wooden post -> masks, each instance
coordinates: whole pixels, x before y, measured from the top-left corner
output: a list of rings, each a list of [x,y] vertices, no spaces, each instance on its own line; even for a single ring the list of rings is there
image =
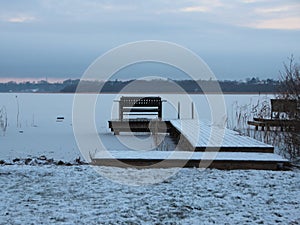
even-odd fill
[[[158,103],[158,119],[161,120],[162,120],[162,102],[160,101],[158,101],[157,105]]]
[[[178,102],[178,115],[177,116],[179,120],[180,118],[180,102]]]
[[[192,101],[191,104],[191,108],[192,112],[191,110],[192,115],[192,119],[194,119],[194,105]]]
[[[119,120],[121,120],[122,122],[123,118],[123,102],[121,101],[119,101]]]

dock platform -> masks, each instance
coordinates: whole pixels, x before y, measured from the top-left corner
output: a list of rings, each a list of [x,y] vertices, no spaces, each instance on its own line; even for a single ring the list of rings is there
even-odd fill
[[[233,152],[255,152],[274,153],[274,147],[258,141],[252,138],[245,136],[241,135],[237,132],[226,128],[222,131],[222,129],[214,125],[207,121],[185,120],[169,120],[178,135],[181,134],[182,138],[186,139],[186,142],[189,146],[190,150],[199,151],[210,151]],[[199,132],[192,132],[197,131]]]
[[[98,152],[92,160],[91,165],[120,167],[148,168],[168,168],[172,167],[201,168],[230,169],[250,169],[273,170],[278,170],[283,169],[288,160],[284,159],[280,156],[272,153],[267,153],[223,152],[199,152],[177,151],[111,151],[109,157],[106,153]]]
[[[188,167],[226,169],[253,169],[276,170],[281,169],[288,164],[287,160],[276,154],[275,155],[273,146],[263,143],[249,137],[243,136],[237,132],[227,129],[222,129],[215,125],[207,121],[201,121],[189,119],[176,119],[167,121],[155,120],[154,121],[148,120],[142,120],[120,121],[109,121],[109,126],[116,136],[120,132],[146,132],[150,130],[149,126],[155,124],[163,131],[168,132],[173,139],[178,141],[179,151],[158,151],[156,150],[142,151],[125,150],[119,151],[110,150],[108,155],[107,152],[96,152],[92,159],[91,164],[101,166],[131,167],[140,168],[159,168],[182,167]]]

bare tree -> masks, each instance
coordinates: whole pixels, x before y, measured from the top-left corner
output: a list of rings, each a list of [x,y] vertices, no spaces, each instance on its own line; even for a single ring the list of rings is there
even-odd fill
[[[284,134],[284,142],[283,153],[292,160],[299,160],[300,156],[300,126],[299,128],[300,120],[300,66],[295,61],[293,55],[289,58],[288,64],[284,63],[284,71],[280,73],[281,77],[280,78],[281,83],[280,88],[280,93],[279,98],[289,100],[296,100],[297,104],[297,109],[296,114],[293,119],[295,120],[295,124],[293,129],[288,129]]]
[[[280,79],[281,83],[280,88],[281,98],[300,101],[300,65],[296,63],[294,58],[292,54],[288,59],[289,60],[288,64],[284,63],[284,72],[280,72]]]

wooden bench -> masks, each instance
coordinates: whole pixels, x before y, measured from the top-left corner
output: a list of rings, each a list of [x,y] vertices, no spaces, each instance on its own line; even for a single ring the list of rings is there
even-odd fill
[[[289,129],[298,130],[300,126],[300,103],[295,100],[281,99],[271,99],[271,118],[253,118],[253,121],[247,121],[248,125],[256,126],[255,127],[256,131],[260,126],[262,131],[266,127],[268,131],[271,127],[280,127],[281,131],[285,129]]]
[[[110,129],[117,135],[121,132],[151,132],[154,126],[158,132],[165,132],[170,128],[169,124],[162,120],[162,101],[160,97],[134,97],[122,96],[119,101],[119,120],[108,121]]]
[[[149,116],[155,117],[160,120],[161,120],[162,116],[162,101],[160,97],[131,97],[123,96],[120,98],[119,105],[119,119],[122,121],[125,117],[129,119],[131,119],[135,117],[138,118],[149,118]]]
[[[300,114],[300,103],[295,100],[283,99],[271,99],[271,119],[290,119],[290,120],[298,118],[299,120]]]

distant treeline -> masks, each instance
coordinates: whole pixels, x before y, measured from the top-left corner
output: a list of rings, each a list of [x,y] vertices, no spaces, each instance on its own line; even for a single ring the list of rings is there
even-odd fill
[[[17,83],[13,82],[4,83],[0,83],[0,92],[17,92],[62,93],[87,92],[115,93],[120,91],[125,92],[137,92],[144,93],[142,92],[161,93],[185,92],[192,93],[214,93],[218,91],[219,86],[223,92],[228,93],[274,93],[278,91],[280,83],[279,81],[270,79],[265,80],[261,80],[258,78],[252,78],[242,82],[240,81],[230,81],[200,80],[196,82],[191,80],[164,80],[160,79],[154,80],[135,80],[123,81],[117,80],[104,82],[98,81],[80,81],[79,79],[73,80],[69,79],[59,83],[50,83],[46,81]]]

